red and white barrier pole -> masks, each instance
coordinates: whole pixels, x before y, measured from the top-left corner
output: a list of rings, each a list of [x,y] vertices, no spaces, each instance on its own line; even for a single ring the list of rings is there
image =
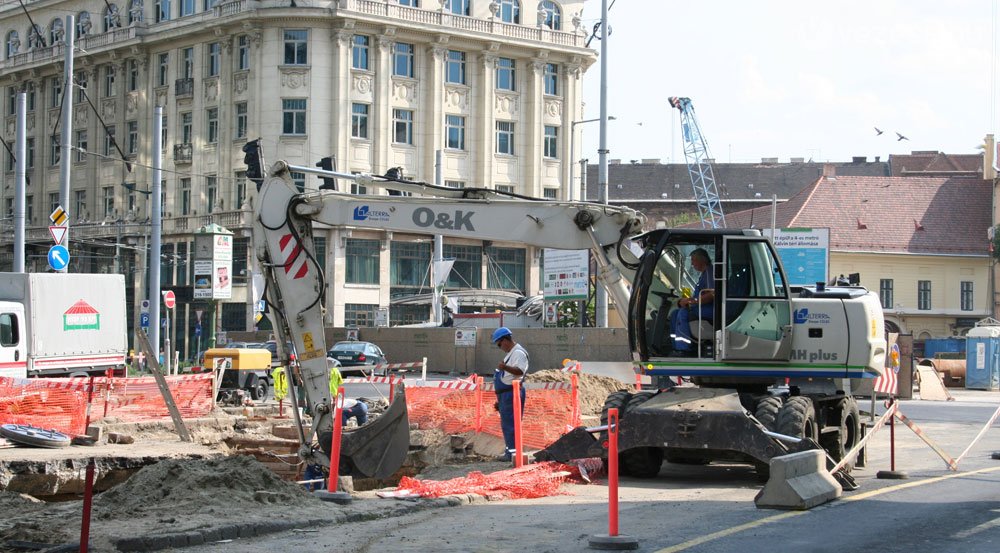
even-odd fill
[[[481,432],[482,426],[483,404],[483,392],[482,388],[483,380],[482,376],[475,376],[475,383],[476,387],[475,394],[475,400],[476,404],[475,411],[475,418],[474,422],[475,428],[475,432],[477,433]]]
[[[513,403],[515,454],[515,467],[519,468],[523,466],[522,429],[522,404],[520,395],[521,383],[520,379],[514,379],[513,384]]]
[[[636,392],[641,391],[642,389],[642,376],[641,372],[636,372],[635,375],[635,382]]]
[[[283,398],[278,400],[279,402],[279,410],[278,417],[280,418],[284,418],[283,411]]]
[[[896,417],[891,414],[889,420],[890,442],[890,471],[878,471],[875,478],[882,479],[903,479],[908,478],[907,472],[901,471],[897,471],[895,465],[895,426],[894,421]],[[888,408],[891,412],[896,406],[896,401],[894,397],[890,396]]]
[[[579,404],[579,376],[575,373],[570,374],[571,386],[572,417],[572,426],[579,426],[581,414]]]
[[[112,369],[106,369],[106,383],[107,387],[106,391],[104,407],[103,412],[103,417],[107,419],[108,405],[110,401],[112,382]]]
[[[340,387],[337,395],[334,399],[333,426],[329,473],[328,492],[333,493],[337,492],[337,486],[339,479],[339,461],[341,448],[342,432],[342,415],[344,399],[345,395],[344,388]]]
[[[619,535],[619,514],[618,450],[619,412],[617,408],[610,408],[607,415],[608,435],[607,447],[608,451],[608,482],[609,496],[608,535],[594,535],[589,541],[590,548],[606,550],[638,549],[638,541],[632,537]]]
[[[95,464],[93,458],[86,465],[85,488],[81,526],[80,542],[79,549],[80,553],[87,553],[88,550],[91,516],[94,478],[95,474]]]
[[[86,413],[84,429],[84,433],[86,433],[89,427],[91,419],[91,411],[94,392],[94,377],[91,375],[89,378],[89,382],[88,389],[89,387],[88,395]]]
[[[395,384],[396,386],[395,376],[389,376],[389,391],[388,400],[390,407],[394,400]]]

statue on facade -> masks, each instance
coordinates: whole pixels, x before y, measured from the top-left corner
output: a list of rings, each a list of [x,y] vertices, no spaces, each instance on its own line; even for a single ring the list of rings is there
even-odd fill
[[[109,29],[121,27],[121,19],[119,9],[116,3],[110,3],[108,6],[108,10],[107,14],[108,20],[108,25]]]
[[[129,15],[130,25],[132,24],[141,22],[143,19],[143,4],[142,0],[133,0],[129,11]]]
[[[80,13],[78,26],[80,31],[79,33],[81,38],[89,35],[92,27],[92,23],[88,12],[85,11]]]
[[[34,49],[40,47],[44,45],[41,32],[37,25],[33,25],[29,30],[28,39],[28,49]]]
[[[63,42],[65,33],[63,23],[61,19],[56,19],[52,24],[51,36],[54,44],[58,44]]]

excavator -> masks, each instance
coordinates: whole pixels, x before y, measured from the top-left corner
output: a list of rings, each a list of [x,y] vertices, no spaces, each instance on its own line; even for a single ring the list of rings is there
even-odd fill
[[[822,447],[837,461],[861,438],[858,406],[850,392],[851,379],[876,377],[883,370],[886,348],[878,295],[858,287],[791,287],[772,243],[755,229],[646,229],[646,217],[628,207],[533,198],[491,189],[445,187],[402,179],[398,170],[379,177],[292,165],[278,160],[268,171],[255,173],[259,187],[253,231],[253,247],[266,281],[266,295],[279,345],[291,343],[300,366],[302,385],[312,409],[312,426],[307,430],[299,419],[300,456],[306,463],[329,466],[333,416],[323,323],[326,283],[313,241],[313,224],[523,243],[542,248],[591,250],[598,266],[598,278],[626,319],[635,370],[654,378],[657,390],[612,393],[605,407],[620,409],[619,458],[622,472],[639,477],[656,476],[664,460],[677,463],[745,462],[765,473],[770,458],[790,451]],[[400,467],[410,446],[404,393],[398,393],[385,415],[344,435],[339,465],[342,473],[385,479]],[[712,309],[699,311],[684,333],[670,327],[674,312],[701,275],[688,262],[695,249],[710,257],[714,290]],[[576,428],[534,456],[539,461],[605,456],[606,427]],[[290,172],[312,173],[333,184],[303,194],[292,183]],[[354,181],[370,190],[386,189],[390,195],[357,195],[330,190],[339,182]],[[681,355],[675,335],[690,336],[693,348]],[[673,386],[677,376],[687,377],[698,386]]]

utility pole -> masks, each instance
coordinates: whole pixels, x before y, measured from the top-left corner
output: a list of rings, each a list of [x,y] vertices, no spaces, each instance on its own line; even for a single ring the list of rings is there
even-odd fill
[[[435,265],[440,263],[443,258],[443,235],[435,235],[433,241],[433,256],[431,266],[431,275],[430,282],[433,287],[432,300],[432,313],[433,321],[439,325],[443,323],[443,307],[441,304],[441,289],[437,284],[438,275]],[[435,155],[435,184],[439,186],[443,186],[443,154],[442,150],[436,150]]]
[[[13,273],[25,273],[25,205],[26,169],[26,92],[19,92],[16,97],[15,176],[14,219],[14,250]]]
[[[160,348],[160,306],[161,302],[160,285],[161,255],[161,227],[162,223],[161,214],[162,209],[161,202],[161,152],[162,122],[163,110],[162,106],[155,106],[154,111],[152,146],[152,163],[153,167],[151,188],[152,192],[151,213],[151,241],[149,257],[149,270],[148,297],[150,304],[150,343],[152,347],[154,356],[159,360]]]
[[[74,70],[75,19],[73,15],[68,15],[65,20],[64,45],[64,66],[63,89],[64,98],[62,102],[61,123],[62,134],[60,144],[60,204],[67,216],[66,223],[66,229],[61,243],[69,251],[71,216],[73,212],[70,208],[70,181],[72,162],[72,116],[74,84],[73,80]],[[68,263],[66,267],[62,272],[68,272]]]
[[[601,45],[600,58],[601,66],[600,89],[600,117],[599,162],[599,185],[600,203],[608,204],[608,164],[607,133],[608,116],[607,87],[609,29],[608,24],[608,0],[602,0],[601,7]],[[598,286],[596,292],[595,310],[596,326],[603,328],[608,327],[608,299],[607,292],[603,286]]]

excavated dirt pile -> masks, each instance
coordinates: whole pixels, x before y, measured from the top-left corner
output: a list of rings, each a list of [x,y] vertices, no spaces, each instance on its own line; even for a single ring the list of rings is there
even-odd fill
[[[629,386],[621,381],[613,378],[585,373],[579,373],[578,388],[581,415],[599,415],[609,394],[619,390],[627,389]],[[551,369],[537,372],[530,372],[526,378],[526,382],[570,382],[572,373]]]

